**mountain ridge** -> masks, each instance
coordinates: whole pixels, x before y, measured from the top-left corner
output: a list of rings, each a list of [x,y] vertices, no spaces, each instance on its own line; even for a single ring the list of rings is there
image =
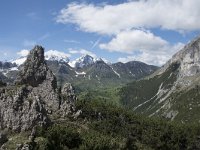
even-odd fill
[[[184,122],[190,122],[188,121],[198,122],[199,120],[196,116],[200,115],[197,110],[200,107],[198,99],[200,95],[199,91],[200,71],[199,73],[200,65],[200,38],[196,38],[196,39],[187,44],[187,45],[173,56],[166,64],[151,75],[147,77],[143,80],[137,81],[129,84],[121,90],[122,103],[128,106],[138,113],[142,113],[146,114],[150,116],[160,116],[174,120],[178,120]]]
[[[131,81],[145,77],[145,76],[150,74],[155,71],[158,67],[150,65],[148,65],[144,63],[136,61],[134,61],[127,63],[112,63],[114,64],[107,63],[102,59],[98,59],[91,57],[93,56],[86,55],[78,59],[76,63],[76,66],[72,67],[71,67],[69,59],[65,56],[64,57],[59,55],[55,57],[55,52],[54,50],[52,58],[49,53],[49,56],[45,55],[46,61],[48,65],[53,72],[57,77],[58,81],[59,84],[63,86],[65,83],[69,82],[81,89],[84,89],[83,85],[85,84],[89,89],[98,88],[98,87],[103,88],[113,86],[119,86],[128,82]],[[18,68],[20,69],[23,65],[18,63],[18,67],[14,67],[9,68],[5,70],[2,70],[2,75],[0,75],[1,79],[5,81],[10,81],[14,80],[18,71]],[[19,60],[24,59],[27,57],[24,57]],[[120,64],[122,65],[117,65]]]

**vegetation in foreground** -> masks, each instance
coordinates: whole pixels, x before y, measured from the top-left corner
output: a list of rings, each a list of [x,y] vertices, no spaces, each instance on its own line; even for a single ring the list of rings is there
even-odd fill
[[[157,149],[167,150],[180,149],[200,149],[200,140],[199,142],[200,128],[196,125],[184,125],[179,123],[173,122],[168,122],[165,120],[159,120],[156,118],[146,118],[140,115],[136,115],[130,111],[112,104],[105,103],[101,101],[95,100],[94,101],[90,100],[83,99],[78,101],[76,105],[82,112],[78,119],[74,120],[73,118],[66,120],[59,120],[55,121],[53,125],[45,129],[37,128],[36,133],[36,137],[33,144],[33,149],[45,150],[57,150],[74,149],[91,150],[120,149],[124,150],[129,149],[142,149],[146,150]],[[7,142],[12,145],[11,141]],[[14,134],[13,137],[17,137]],[[25,139],[24,137],[20,139]]]

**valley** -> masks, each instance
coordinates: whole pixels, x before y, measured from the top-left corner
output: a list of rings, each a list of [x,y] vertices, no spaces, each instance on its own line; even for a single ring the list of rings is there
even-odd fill
[[[16,1],[10,0],[1,0],[0,5],[0,114],[0,150],[200,150],[200,23],[199,19],[200,13],[200,0],[94,0],[80,0],[72,1],[60,0],[56,1],[42,0],[29,1],[25,0]]]
[[[127,149],[131,148],[142,149],[161,149],[165,148],[170,149],[199,149],[199,115],[198,111],[199,103],[198,76],[197,57],[199,50],[200,41],[198,38],[187,45],[162,67],[149,66],[140,62],[130,62],[126,64],[121,63],[113,64],[107,64],[101,60],[85,66],[81,68],[73,68],[65,62],[52,60],[45,60],[44,48],[40,46],[34,46],[23,65],[17,66],[11,63],[9,68],[2,69],[4,78],[1,78],[1,108],[1,137],[5,139],[2,145],[3,149],[22,149],[26,148],[33,149],[71,149],[75,148],[86,149]],[[133,79],[127,80],[126,72],[130,72],[129,66],[133,69],[131,75],[135,71]],[[14,78],[9,78],[8,73],[12,76],[12,71],[18,75]],[[190,59],[183,61],[189,52]],[[185,67],[189,60],[189,67]],[[121,80],[116,83],[116,79]],[[151,72],[154,68],[155,72]],[[191,65],[190,61],[194,62]],[[83,73],[77,73],[78,71]]]

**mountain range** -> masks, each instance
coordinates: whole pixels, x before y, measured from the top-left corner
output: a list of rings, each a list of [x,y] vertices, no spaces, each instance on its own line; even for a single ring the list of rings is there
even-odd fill
[[[101,88],[123,85],[131,81],[137,80],[149,75],[159,68],[152,65],[148,65],[144,63],[136,61],[132,61],[127,63],[122,63],[120,62],[111,64],[113,63],[106,62],[100,58],[94,58],[89,55],[85,55],[71,62],[66,54],[62,53],[62,52],[50,50],[45,53],[45,59],[49,67],[53,72],[57,76],[58,84],[62,86],[66,83],[72,83],[77,89],[77,90]],[[12,83],[15,79],[17,73],[20,67],[22,67],[26,57],[21,57],[17,59],[9,62],[2,63],[5,67],[7,63],[7,67],[2,68],[0,78],[4,81]]]
[[[44,53],[44,48],[40,46],[36,46],[31,50],[24,63],[20,65],[13,63],[2,63],[1,73],[7,79],[0,81],[0,145],[1,149],[17,149],[21,150],[28,149],[32,150],[37,149],[200,149],[199,131],[200,127],[191,123],[199,123],[199,106],[200,91],[199,87],[200,53],[200,37],[191,42],[169,60],[163,67],[159,68],[147,65],[141,62],[134,62],[109,64],[100,59],[96,60],[90,56],[83,57],[78,60],[74,67],[70,67],[68,59],[64,58],[60,61],[55,57],[46,57]],[[122,87],[114,94],[118,95],[122,105],[119,107],[106,99],[98,97],[109,96],[113,94],[105,88],[111,83],[110,89],[114,89],[119,84],[118,80],[130,82],[131,80],[135,80]],[[77,98],[73,86],[69,82],[70,81],[75,84],[79,90],[87,91],[87,83],[92,90],[83,97]],[[95,83],[104,85],[105,94],[99,89],[94,92]],[[168,120],[175,120],[179,122],[165,121]],[[81,82],[78,88],[78,82]],[[190,123],[189,125],[185,125],[185,123]],[[129,81],[129,74],[131,78]]]
[[[199,102],[200,94],[200,38],[196,38],[188,44],[171,58],[166,64],[151,75],[142,80],[136,81],[128,84],[128,85],[121,89],[120,93],[121,95],[121,100],[123,104],[129,107],[136,112],[144,114],[150,116],[161,116],[168,119],[180,121],[185,123],[196,122],[200,122],[199,115],[200,117],[200,112],[198,111],[200,107],[200,100]]]

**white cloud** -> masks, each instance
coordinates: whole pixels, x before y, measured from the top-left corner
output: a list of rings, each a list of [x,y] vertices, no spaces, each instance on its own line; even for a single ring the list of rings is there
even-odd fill
[[[199,18],[200,14],[200,0],[140,0],[138,1],[129,1],[121,4],[113,5],[100,5],[71,3],[67,7],[62,9],[56,19],[57,22],[65,24],[70,23],[76,24],[81,30],[89,32],[93,32],[101,34],[115,34],[126,29],[139,28],[149,28],[147,29],[159,27],[160,28],[178,31],[189,31],[200,30],[200,22]]]
[[[61,58],[66,58],[71,57],[71,54],[66,53],[61,51],[55,50],[49,50],[45,52],[45,57],[47,58],[51,58],[49,57],[55,56]]]
[[[19,55],[21,57],[25,57],[29,54],[29,50],[24,49],[22,50],[18,52],[17,51],[17,55]]]
[[[102,5],[98,5],[82,3],[83,4],[73,3],[67,5],[67,7],[62,9],[56,19],[56,22],[66,24],[71,23],[76,25],[81,30],[87,32],[102,34],[111,36],[112,39],[107,43],[96,44],[101,48],[113,52],[118,52],[132,54],[124,58],[119,58],[120,61],[137,60],[145,62],[149,64],[161,65],[167,61],[174,53],[178,51],[183,44],[182,43],[172,44],[158,36],[151,33],[151,29],[158,28],[160,29],[171,30],[184,33],[184,32],[195,31],[200,30],[200,22],[199,18],[200,14],[200,0],[140,0],[136,1],[130,0],[121,4],[111,5],[106,4]],[[140,55],[134,55],[135,51],[140,51]]]
[[[129,31],[123,31],[116,35],[115,39],[114,37],[109,43],[100,44],[100,48],[108,50],[113,52],[113,51],[131,54],[131,56],[128,56],[124,58],[119,58],[118,61],[126,62],[129,61],[134,60],[141,61],[146,63],[160,66],[164,64],[170,57],[183,47],[184,43],[178,43],[173,45],[168,42],[165,40],[155,35],[149,31],[139,30],[133,30]],[[138,55],[137,52],[140,51]]]
[[[100,44],[100,48],[102,49],[106,49],[110,51],[116,51],[120,52],[131,53],[134,51],[142,50],[145,51],[155,51],[159,50],[169,44],[168,43],[168,42],[157,36],[156,36],[149,31],[135,30],[126,30],[128,31],[123,31],[116,35],[116,37],[112,39],[109,43]]]
[[[135,56],[134,55],[132,56],[123,57],[118,59],[119,62],[123,62],[125,63],[131,61],[140,61],[145,63],[154,65],[159,66],[163,65],[163,63],[167,61],[169,58],[165,55],[152,55],[148,53],[144,52],[141,55]]]
[[[184,44],[182,43],[178,43],[174,45],[169,45],[160,50],[156,51],[141,51],[141,53],[135,55],[131,55],[126,57],[122,57],[118,58],[118,61],[122,62],[126,63],[124,62],[133,61],[139,61],[144,62],[148,64],[157,65],[155,66],[160,66],[167,62],[171,57],[174,54],[184,46]]]
[[[87,50],[83,49],[78,50],[72,49],[70,49],[69,52],[71,54],[78,54],[85,55],[89,55],[95,58],[97,57],[96,54],[93,53]]]

